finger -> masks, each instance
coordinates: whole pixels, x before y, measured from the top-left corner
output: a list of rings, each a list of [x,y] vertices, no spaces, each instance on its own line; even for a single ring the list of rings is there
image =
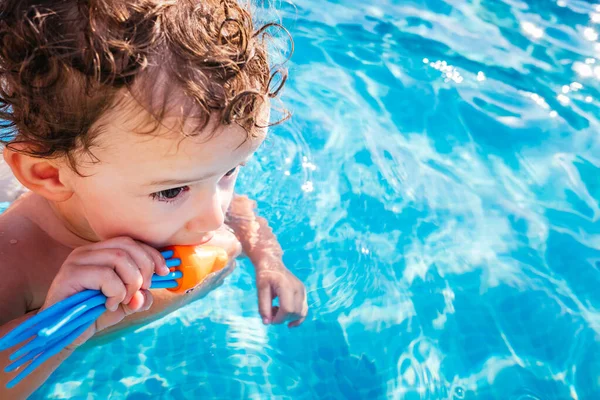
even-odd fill
[[[291,322],[288,325],[289,328],[293,328],[297,327],[302,324],[305,320],[307,318],[303,317],[299,319]]]
[[[285,292],[280,295],[279,302],[279,308],[276,314],[273,319],[273,324],[279,324],[284,323],[289,316],[293,313],[293,297],[289,293]]]
[[[298,292],[294,295],[297,309],[301,310],[300,312],[295,314],[298,318],[298,319],[291,321],[288,325],[289,328],[293,328],[298,326],[302,324],[305,320],[308,313],[308,307],[305,290]]]
[[[142,292],[144,295],[144,303],[140,309],[139,311],[146,311],[150,309],[153,303],[153,295],[151,291],[149,290],[143,290]]]
[[[100,290],[107,298],[105,305],[108,310],[115,311],[120,303],[124,300],[127,294],[127,288],[117,273],[112,269],[101,266],[93,265],[82,265],[70,272],[72,281],[77,282],[81,287],[79,291],[86,289]]]
[[[140,270],[137,266],[132,258],[126,250],[119,248],[101,249],[91,250],[81,255],[77,261],[81,264],[88,265],[94,265],[108,267],[115,271],[127,288],[127,294],[124,300],[126,304],[130,301],[132,296],[142,287],[143,281],[143,277]]]
[[[145,300],[144,296],[141,291],[137,290],[134,294],[129,302],[123,304],[123,308],[124,308],[126,312],[126,316],[137,311],[141,308]]]
[[[152,304],[153,298],[149,290],[140,290],[135,293],[131,300],[128,304],[123,304],[123,308],[125,312],[125,315],[129,315],[135,312],[138,312],[148,310]]]
[[[128,306],[121,303],[114,312],[107,312],[101,315],[96,322],[96,328],[98,332],[103,330],[109,327],[117,324],[123,320],[126,316],[131,314],[135,312]],[[153,299],[152,295],[150,291],[143,290],[139,292],[144,299],[142,306],[138,308],[137,312],[145,311],[151,306]],[[138,300],[132,300],[133,302]],[[134,296],[137,297],[138,295]]]
[[[274,311],[274,318],[273,316],[272,324],[278,325],[284,323],[288,315],[281,307],[278,307],[278,309]]]
[[[154,267],[151,271],[149,279],[151,283],[152,275],[155,273],[162,276],[166,275],[171,271],[166,265],[165,259],[161,255],[160,251],[144,243],[138,242],[139,245],[146,253],[150,258]]]
[[[272,309],[271,313],[272,311],[272,316],[276,316],[279,311],[279,306],[272,306],[271,311]]]
[[[151,279],[155,269],[155,262],[152,256],[145,249],[140,242],[138,242],[128,237],[119,237],[100,242],[94,245],[94,249],[119,249],[126,252],[133,261],[135,266],[140,272],[142,276],[141,288],[148,289],[151,284]],[[137,286],[130,294],[132,296],[134,292],[138,290],[141,286]]]
[[[258,290],[259,312],[262,318],[265,325],[271,323],[272,317],[272,290],[270,284],[260,284]]]
[[[150,247],[134,240],[132,238],[117,238],[115,242],[117,246],[121,246],[120,248],[128,252],[129,256],[133,259],[134,263],[141,273],[143,280],[141,287],[143,289],[149,289],[151,284],[152,276],[156,268],[156,264],[153,258],[147,250]],[[139,290],[139,286],[136,290]]]
[[[296,293],[295,298],[296,302],[297,308],[301,310],[299,313],[300,318],[301,317],[306,317],[308,313],[308,305],[307,300],[306,291],[305,289],[301,291]]]

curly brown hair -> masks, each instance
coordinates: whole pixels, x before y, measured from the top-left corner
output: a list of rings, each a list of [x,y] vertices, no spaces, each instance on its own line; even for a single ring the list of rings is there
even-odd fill
[[[286,74],[284,69],[271,70],[267,54],[268,38],[267,29],[275,24],[270,23],[256,28],[248,5],[243,6],[235,0],[0,0],[0,121],[0,143],[9,146],[16,143],[27,143],[25,153],[36,157],[51,158],[67,156],[74,167],[73,151],[82,149],[88,152],[98,131],[91,128],[102,114],[118,105],[118,94],[125,88],[158,122],[171,111],[173,98],[177,97],[177,106],[184,118],[196,118],[199,130],[206,127],[212,115],[218,115],[222,124],[236,123],[245,128],[248,135],[253,135],[261,102],[276,96],[285,82]]]

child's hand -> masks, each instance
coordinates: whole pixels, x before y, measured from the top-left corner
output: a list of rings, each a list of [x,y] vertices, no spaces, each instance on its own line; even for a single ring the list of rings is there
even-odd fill
[[[279,324],[291,320],[287,327],[295,327],[300,325],[306,318],[308,311],[305,286],[283,265],[281,258],[283,253],[280,245],[272,230],[265,219],[255,214],[256,203],[245,196],[235,196],[230,206],[227,217],[230,225],[235,231],[240,239],[244,250],[255,266],[258,291],[259,311],[265,324]],[[273,306],[273,300],[279,296],[279,306]]]
[[[102,314],[95,324],[74,342],[73,346],[80,345],[97,332],[118,323],[130,314],[146,310],[151,306],[153,299],[149,290],[153,273],[164,276],[169,273],[164,260],[159,251],[130,238],[120,237],[97,243],[80,247],[74,250],[65,261],[51,285],[44,304],[40,311],[70,296],[87,289],[100,290],[107,298],[105,304],[108,311]]]
[[[308,307],[306,297],[306,291],[303,283],[281,264],[275,267],[271,266],[257,269],[256,274],[256,278],[258,291],[259,311],[265,324],[280,324],[292,320],[288,323],[288,327],[296,327],[303,323],[308,313]],[[279,299],[279,306],[273,306],[272,303],[277,296]]]

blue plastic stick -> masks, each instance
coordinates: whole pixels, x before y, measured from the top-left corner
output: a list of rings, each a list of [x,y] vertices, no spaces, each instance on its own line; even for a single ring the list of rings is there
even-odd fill
[[[151,289],[172,288],[174,288],[178,286],[178,283],[175,281],[159,281],[157,282],[153,282],[151,286]]]
[[[86,313],[69,324],[52,336],[47,338],[43,337],[36,339],[41,339],[40,345],[35,346],[31,346],[33,341],[26,345],[17,352],[11,355],[10,359],[12,360],[24,353],[24,356],[6,367],[4,371],[9,372],[19,367],[36,356],[37,355],[42,353],[66,336],[73,332],[83,325],[90,326],[89,322],[93,322],[97,320],[100,315],[106,311],[105,305],[99,305]]]
[[[67,335],[74,331],[84,324],[89,326],[88,322],[94,322],[107,310],[104,304],[101,304],[91,309],[59,330],[55,333],[48,337],[51,340]]]
[[[89,299],[74,307],[59,320],[54,324],[42,329],[38,332],[38,336],[50,336],[59,329],[71,321],[75,319],[80,315],[93,308],[106,302],[106,297],[102,294],[98,294],[98,295]]]
[[[57,354],[78,337],[93,323],[93,321],[85,325],[82,326],[56,343],[46,351],[37,357],[18,375],[13,379],[7,383],[6,388],[12,388],[28,375],[36,368],[51,357]]]
[[[31,352],[33,354],[34,350],[40,350],[43,346],[47,345],[50,341],[43,337],[36,336],[33,340],[26,344],[18,350],[10,355],[9,359],[12,361],[19,359],[22,356]],[[8,372],[15,368],[9,368],[12,364],[7,367],[6,371]]]
[[[101,292],[95,290],[85,290],[59,302],[30,318],[22,323],[2,338],[0,340],[0,352],[15,345],[28,338],[37,332],[37,329],[33,330],[29,335],[25,336],[31,328],[35,325],[39,324],[75,305],[96,295]]]
[[[183,273],[180,271],[174,271],[164,276],[154,275],[153,274],[152,280],[152,284],[155,282],[179,279],[183,277]],[[150,288],[155,288],[151,284]]]
[[[44,352],[44,348],[37,348],[33,349],[22,357],[15,361],[5,367],[4,372],[11,372],[22,366],[24,364],[38,356]],[[61,336],[50,341],[46,343],[46,348],[49,348],[63,338]]]
[[[181,260],[177,258],[173,258],[175,259],[170,259],[166,260],[166,266],[170,268],[175,267],[177,267],[181,265]]]
[[[69,334],[81,326],[88,323],[88,322],[97,320],[103,312],[107,310],[104,304],[100,304],[86,312],[86,313],[75,319],[65,326],[58,330],[53,335],[47,336],[39,336],[21,348],[10,356],[10,360],[14,360],[23,355],[32,352],[37,349],[42,351],[46,348],[53,342]]]
[[[98,294],[67,311],[65,315],[52,321],[47,321],[47,326],[40,329],[37,334],[39,336],[10,356],[10,359],[13,360],[34,348],[42,347],[48,340],[42,339],[57,335],[59,331],[61,336],[68,333],[78,326],[78,317],[83,313],[89,314],[89,310],[94,309],[99,306],[103,307],[107,297],[101,294]],[[159,281],[152,282],[151,289],[176,287],[177,283],[174,279],[180,278],[183,274],[179,271],[175,271],[164,277],[155,275],[153,279],[157,277],[166,279]],[[66,324],[71,324],[71,330],[65,327]]]
[[[174,254],[174,251],[172,250],[168,250],[161,252],[162,257],[166,260],[172,258]]]
[[[7,344],[7,348],[8,348],[12,347],[29,339],[36,336],[37,334],[37,330],[41,328],[40,327],[44,326],[44,323],[52,323],[50,322],[54,319],[50,319],[43,321],[43,323],[35,325],[22,334],[12,339],[11,338],[11,343]]]
[[[106,297],[100,293],[98,295],[89,299],[72,309],[62,318],[55,323],[45,328],[41,329],[38,333],[39,336],[50,336],[58,329],[59,329],[68,322],[84,312],[106,301]],[[176,271],[165,276],[153,275],[152,282],[150,287],[151,289],[164,288],[172,288],[178,286],[174,279],[180,279],[183,275],[181,271]]]
[[[46,321],[46,326],[38,330],[38,336],[50,336],[67,323],[88,310],[106,302],[106,297],[99,292],[96,296],[90,298],[80,304],[75,306],[66,312],[63,316],[52,321]],[[179,271],[175,271],[164,277],[154,275],[153,280],[157,277],[160,278],[165,278],[165,280],[153,281],[150,287],[151,289],[164,288],[172,288],[177,286],[177,282],[173,279],[179,279],[183,274]],[[33,331],[27,338],[33,335]],[[20,340],[14,344],[22,342]]]

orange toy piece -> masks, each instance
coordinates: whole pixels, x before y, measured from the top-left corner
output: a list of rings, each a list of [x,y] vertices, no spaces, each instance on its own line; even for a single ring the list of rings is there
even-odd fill
[[[163,250],[170,250],[174,252],[172,258],[178,258],[182,261],[180,266],[171,268],[171,271],[181,271],[184,277],[177,279],[178,287],[166,289],[178,293],[188,293],[192,291],[203,282],[206,277],[212,273],[223,269],[227,264],[228,260],[228,256],[225,250],[219,247],[213,246],[169,246]]]

